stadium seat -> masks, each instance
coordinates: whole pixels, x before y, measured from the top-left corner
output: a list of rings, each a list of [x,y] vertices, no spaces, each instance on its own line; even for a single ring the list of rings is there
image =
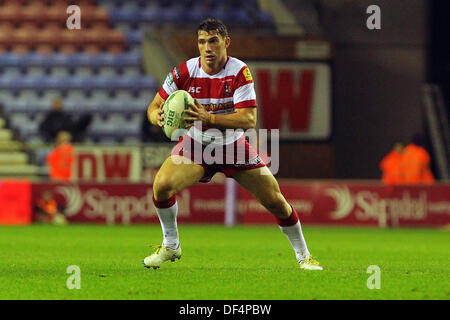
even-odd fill
[[[106,49],[107,49],[107,52],[118,55],[124,52],[124,45],[122,44],[110,44],[112,45],[108,45]]]
[[[141,11],[137,14],[139,15],[138,19],[140,23],[155,24],[163,21],[161,12],[158,7],[158,9],[147,10]]]
[[[43,3],[38,1],[35,1],[30,3],[26,6],[21,8],[22,16],[22,21],[29,22],[31,22],[37,25],[41,23],[46,20],[44,19],[46,18],[45,13],[47,11],[48,7],[46,7]]]
[[[73,45],[78,48],[82,46],[81,45],[85,43],[85,34],[86,33],[81,30],[65,30],[60,32],[60,34],[61,42],[65,44],[69,44]]]
[[[103,35],[104,37],[104,42],[110,45],[114,45],[114,44],[123,46],[125,43],[125,38],[122,32],[113,30],[110,31]]]
[[[121,68],[125,67],[126,66],[140,66],[142,57],[140,53],[125,53],[121,55],[118,55],[114,61],[114,65],[116,65]]]
[[[13,44],[11,47],[11,51],[12,51],[17,54],[22,55],[27,53],[31,51],[32,51],[32,47],[26,44]]]
[[[100,67],[98,70],[98,75],[103,77],[104,76],[110,76],[110,77],[114,76],[118,76],[118,68],[116,68],[113,66],[106,66],[104,67]]]
[[[22,61],[21,56],[15,54],[10,52],[6,52],[1,54],[0,55],[0,67],[19,67],[22,65]]]
[[[88,44],[83,46],[83,51],[89,54],[94,55],[99,53],[102,52],[102,46],[99,44],[94,43],[92,44]]]
[[[121,73],[125,76],[136,76],[140,75],[141,71],[140,72],[140,67],[124,67],[121,71]]]
[[[0,14],[0,21],[13,23],[14,24],[19,23],[23,21],[22,16],[22,8],[20,4],[16,2],[9,2],[7,3],[1,7]]]
[[[66,22],[68,16],[66,12],[67,8],[67,3],[65,4],[62,2],[54,2],[45,12],[45,20],[48,22],[54,22],[62,24]]]
[[[85,91],[89,91],[90,89],[90,85],[92,84],[93,78],[91,77],[86,77],[88,78],[82,77],[72,76],[70,77],[65,79],[60,82],[64,82],[64,89],[69,90],[79,89]]]
[[[132,24],[140,22],[135,20],[139,20],[140,19],[140,9],[132,10],[117,9],[113,9],[109,11],[109,16],[112,22],[116,23],[119,22],[126,22]]]
[[[252,20],[246,10],[232,10],[230,14],[230,21],[234,24],[240,25],[244,25],[249,26],[251,23],[252,25]]]
[[[90,62],[89,62],[91,67],[98,68],[108,66],[112,66],[116,64],[116,56],[110,53],[102,53],[91,57]]]
[[[38,43],[43,44],[52,45],[50,46],[54,47],[63,40],[62,37],[60,30],[53,28],[55,27],[51,27],[49,28],[45,28],[40,30],[36,33],[37,41]]]
[[[125,41],[127,45],[134,45],[139,44],[142,42],[143,36],[142,32],[138,30],[136,31],[129,31],[125,33]]]
[[[76,53],[71,56],[71,62],[73,67],[88,66],[90,66],[94,58],[90,55],[86,53]]]
[[[64,77],[69,77],[72,73],[70,68],[68,67],[53,66],[47,69],[46,68],[47,73],[51,76]]]
[[[75,59],[75,55],[71,57],[65,54],[59,53],[54,53],[51,55],[46,57],[43,62],[44,66],[48,68],[58,66],[66,66],[64,67],[72,66],[73,64],[72,60]]]
[[[20,58],[21,65],[25,67],[38,66],[45,66],[45,61],[47,60],[46,56],[34,53],[35,52],[31,52],[21,57]]]
[[[39,44],[34,47],[35,52],[39,53],[40,54],[47,55],[53,53],[55,49],[52,45],[46,44]]]
[[[76,46],[72,44],[64,44],[64,43],[57,46],[57,50],[61,53],[68,55],[70,55],[77,52],[78,50],[77,46]]]
[[[90,77],[94,75],[94,70],[92,67],[80,66],[82,67],[77,67],[72,70],[72,74],[75,76],[80,77]]]
[[[36,28],[19,28],[15,29],[12,35],[14,44],[18,44],[31,46],[36,43],[36,39],[35,35],[38,31],[39,30],[35,27]]]
[[[97,44],[97,45],[101,44],[103,45],[106,41],[107,43],[107,38],[105,36],[105,32],[104,30],[92,29],[88,29],[84,31],[84,44]]]

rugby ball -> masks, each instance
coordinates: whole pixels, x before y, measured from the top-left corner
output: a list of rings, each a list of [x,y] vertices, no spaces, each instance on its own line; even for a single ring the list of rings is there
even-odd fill
[[[165,134],[169,138],[171,138],[173,133],[178,129],[185,129],[185,122],[183,119],[184,115],[184,111],[188,109],[189,107],[188,103],[194,103],[194,99],[192,97],[187,91],[183,90],[177,90],[170,95],[165,102],[163,108],[163,117],[164,119],[162,128]]]

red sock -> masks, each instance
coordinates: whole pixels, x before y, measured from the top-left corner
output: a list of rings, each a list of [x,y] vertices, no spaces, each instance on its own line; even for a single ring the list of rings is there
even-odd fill
[[[173,206],[175,204],[176,200],[176,196],[174,195],[168,199],[164,201],[157,201],[154,197],[153,195],[152,199],[153,197],[153,202],[156,208],[169,208]]]
[[[284,219],[283,219],[276,217],[277,222],[279,226],[290,226],[295,225],[298,221],[298,215],[295,209],[290,205],[292,209],[292,213],[291,214],[288,218]]]

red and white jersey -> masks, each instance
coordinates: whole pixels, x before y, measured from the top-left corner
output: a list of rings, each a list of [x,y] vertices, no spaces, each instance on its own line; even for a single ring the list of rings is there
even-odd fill
[[[166,100],[170,94],[178,90],[184,90],[190,93],[192,97],[197,99],[205,107],[207,111],[213,114],[227,114],[236,112],[236,108],[242,108],[257,107],[255,90],[252,76],[249,69],[245,63],[240,60],[233,57],[228,57],[224,68],[218,73],[214,75],[207,74],[201,67],[201,57],[196,57],[182,63],[171,71],[166,78],[162,87],[159,91],[160,96]],[[203,128],[203,132],[198,132],[193,126],[187,134],[197,140],[201,134],[203,144],[212,142],[222,144],[227,144],[235,141],[241,137],[243,133],[239,132],[227,133],[222,131],[221,133],[215,133],[210,130],[206,133],[204,131],[208,128]]]

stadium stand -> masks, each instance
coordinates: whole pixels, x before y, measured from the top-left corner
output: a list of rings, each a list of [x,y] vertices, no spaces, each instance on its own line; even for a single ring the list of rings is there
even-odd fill
[[[81,113],[91,113],[94,119],[89,127],[86,142],[100,143],[139,142],[142,116],[159,86],[159,81],[144,68],[142,46],[145,30],[165,25],[196,24],[203,18],[213,16],[223,19],[232,28],[255,26],[265,29],[273,28],[273,21],[268,13],[258,9],[258,1],[190,0],[153,0],[149,1],[135,0],[128,1],[114,0],[80,0],[76,3],[82,10],[81,30],[68,30],[66,24],[68,16],[67,7],[73,3],[67,0],[30,1],[26,0],[1,0],[0,5],[0,102],[3,116],[0,129],[1,150],[12,151],[25,151],[26,145],[44,143],[38,129],[40,121],[50,109],[53,97],[62,97],[65,111],[75,116]],[[27,164],[31,157],[7,154],[0,161],[1,165],[15,161]],[[189,7],[197,10],[189,10],[190,14],[185,15]]]
[[[82,30],[68,30],[65,26],[67,16],[66,9],[70,1],[7,1],[1,1],[0,20],[0,95],[7,117],[18,119],[17,115],[28,120],[28,126],[21,126],[23,122],[11,121],[12,129],[18,130],[19,136],[25,139],[41,140],[35,129],[36,116],[49,109],[50,99],[57,95],[62,96],[67,109],[74,112],[85,111],[95,112],[100,114],[111,110],[111,121],[115,121],[117,115],[124,114],[128,116],[144,111],[159,85],[153,77],[144,73],[140,46],[143,40],[143,30],[150,25],[159,25],[163,23],[177,23],[186,19],[181,19],[187,7],[198,7],[204,16],[214,15],[235,26],[246,24],[271,23],[268,15],[263,12],[250,16],[250,12],[257,7],[257,1],[246,1],[245,4],[238,1],[196,1],[192,0],[176,1],[165,0],[151,1],[80,1],[76,3],[83,9]],[[107,125],[92,130],[96,133],[96,141],[102,141],[102,128],[114,127]],[[122,130],[121,134],[134,136],[140,123],[136,122],[130,131]],[[190,22],[197,23],[203,16],[188,16]],[[105,138],[111,135],[105,129]]]

